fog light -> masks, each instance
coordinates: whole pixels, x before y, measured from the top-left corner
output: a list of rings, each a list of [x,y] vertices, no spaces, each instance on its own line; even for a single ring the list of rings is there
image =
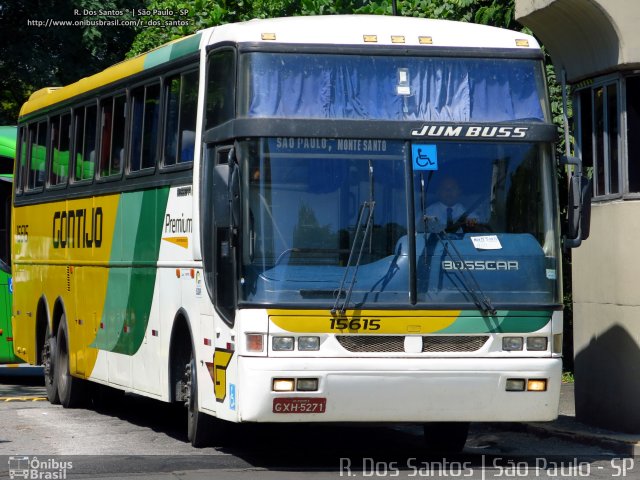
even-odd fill
[[[320,337],[314,336],[302,336],[298,338],[298,351],[318,351],[320,344]]]
[[[258,334],[252,333],[250,334],[246,334],[246,347],[248,352],[263,352],[264,348],[263,334]]]
[[[273,391],[280,392],[294,391],[295,385],[295,380],[291,379],[275,378],[272,385]]]
[[[506,380],[506,391],[524,391],[525,389],[525,380],[523,379],[515,379],[511,378]]]
[[[547,390],[547,380],[545,379],[529,379],[527,383],[527,389],[528,391],[532,391],[543,392]]]
[[[274,351],[292,351],[294,348],[294,337],[273,337],[272,346]]]
[[[528,337],[526,340],[527,351],[546,351],[547,349],[548,340],[547,337]]]
[[[297,380],[297,391],[318,391],[318,378],[302,378]]]
[[[505,351],[523,351],[523,337],[503,337],[502,342],[502,349]]]

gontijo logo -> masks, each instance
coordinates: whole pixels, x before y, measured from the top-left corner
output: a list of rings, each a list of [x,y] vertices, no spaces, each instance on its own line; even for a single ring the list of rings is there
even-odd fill
[[[101,247],[103,230],[103,212],[101,206],[90,210],[83,209],[56,211],[53,216],[52,236],[54,248],[84,248]]]

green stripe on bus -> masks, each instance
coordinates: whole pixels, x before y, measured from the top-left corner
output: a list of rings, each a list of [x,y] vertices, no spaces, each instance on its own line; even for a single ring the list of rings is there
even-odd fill
[[[160,246],[163,219],[169,195],[169,187],[122,194],[119,203],[110,262],[123,264],[124,268],[111,268],[109,272],[107,290],[102,320],[105,329],[100,329],[92,346],[103,350],[132,355],[138,350],[144,338],[150,315],[157,271],[156,266],[130,266],[142,263],[157,262]]]
[[[147,54],[144,61],[144,70],[149,69],[175,59],[198,51],[200,43],[201,33],[198,33],[185,39],[157,49]]]
[[[529,333],[537,331],[546,326],[551,321],[551,312],[511,311],[498,311],[494,317],[483,317],[476,314],[469,316],[462,313],[454,323],[448,327],[437,332],[438,334],[443,333]]]

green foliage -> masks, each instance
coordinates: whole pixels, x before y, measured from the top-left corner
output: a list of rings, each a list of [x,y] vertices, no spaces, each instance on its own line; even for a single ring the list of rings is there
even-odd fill
[[[44,87],[65,85],[92,74],[122,60],[136,33],[133,27],[85,25],[53,25],[53,22],[66,21],[70,22],[83,21],[83,10],[114,10],[125,11],[142,5],[142,0],[26,0],[22,1],[0,0],[0,29],[3,39],[0,52],[0,124],[15,124],[21,106],[32,92]],[[91,20],[113,20],[113,17],[91,16]],[[77,9],[78,15],[73,14]],[[48,20],[51,24],[46,26]]]

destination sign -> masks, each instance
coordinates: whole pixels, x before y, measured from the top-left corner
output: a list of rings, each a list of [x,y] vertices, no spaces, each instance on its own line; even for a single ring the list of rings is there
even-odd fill
[[[314,153],[337,154],[365,154],[388,155],[403,155],[403,142],[390,140],[378,139],[357,139],[325,138],[283,137],[269,138],[269,151],[272,153]]]

